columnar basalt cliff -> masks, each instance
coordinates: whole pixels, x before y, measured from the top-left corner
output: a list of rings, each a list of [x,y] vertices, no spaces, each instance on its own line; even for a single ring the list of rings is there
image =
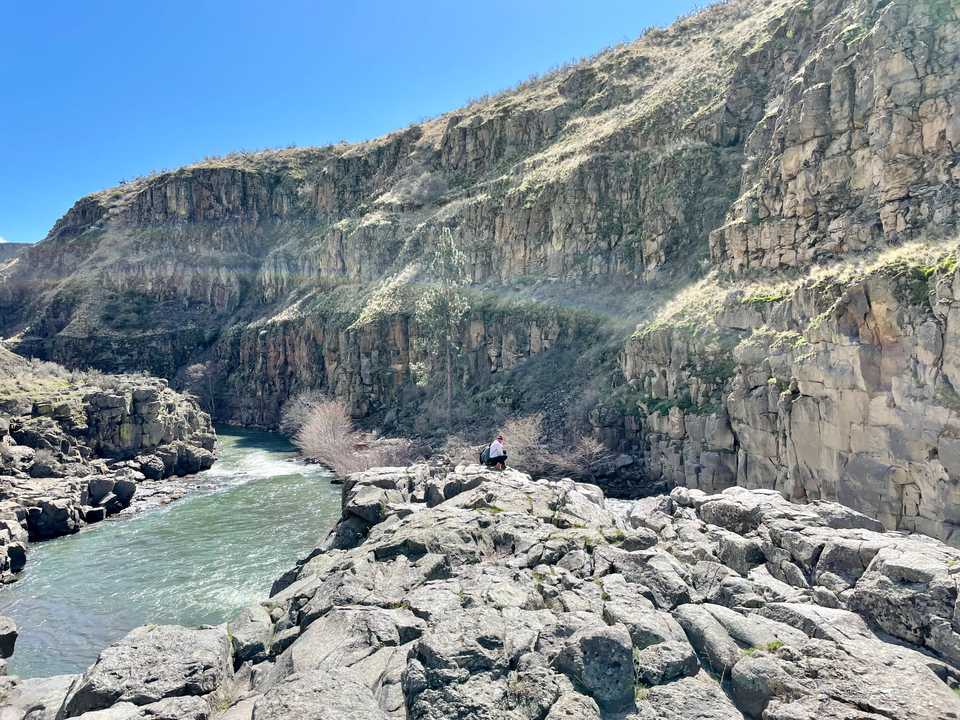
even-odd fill
[[[0,682],[0,700],[13,718],[27,717],[210,720],[326,720],[334,718],[432,720],[691,720],[954,720],[960,716],[960,643],[957,582],[960,552],[928,538],[884,532],[878,522],[836,503],[791,504],[774,491],[732,488],[715,495],[678,487],[669,496],[610,502],[597,487],[570,481],[535,481],[516,471],[497,472],[475,466],[418,466],[357,473],[344,486],[342,519],[327,541],[276,582],[270,599],[246,609],[225,627],[144,626],[106,648],[82,675]]]
[[[432,282],[426,261],[448,231],[466,257],[471,310],[463,324],[455,377],[462,411],[481,424],[493,414],[547,411],[555,429],[588,423],[638,476],[634,492],[668,483],[716,490],[733,485],[781,489],[791,500],[839,499],[897,529],[918,530],[956,544],[960,501],[953,295],[957,235],[960,33],[957,4],[946,0],[731,0],[507,92],[364,144],[234,154],[133,181],[81,199],[38,245],[0,268],[0,329],[26,354],[114,371],[146,369],[178,382],[188,367],[202,362],[216,391],[205,400],[220,418],[272,427],[286,398],[310,388],[348,399],[358,420],[396,432],[420,432],[428,394],[415,381],[426,352],[413,308],[417,294]],[[897,257],[905,242],[918,249]]]
[[[776,488],[793,500],[836,499],[880,519],[886,527],[918,531],[957,544],[960,527],[957,451],[960,434],[960,404],[958,400],[956,291],[959,273],[954,255],[924,264],[922,248],[912,246],[880,256],[872,266],[842,274],[823,273],[774,287],[747,285],[720,294],[708,281],[693,289],[668,313],[638,330],[624,351],[623,366],[627,384],[619,399],[632,421],[616,429],[642,445],[647,475],[714,492],[734,484],[750,488]]]

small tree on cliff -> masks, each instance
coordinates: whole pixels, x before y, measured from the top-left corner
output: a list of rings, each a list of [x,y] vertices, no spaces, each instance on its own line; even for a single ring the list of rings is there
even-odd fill
[[[442,228],[428,266],[432,284],[421,295],[416,302],[415,317],[420,331],[422,347],[426,354],[430,373],[436,375],[442,369],[445,375],[446,391],[446,419],[449,427],[452,415],[454,360],[458,352],[461,325],[470,308],[467,298],[462,288],[468,281],[465,254],[458,248],[450,228]]]
[[[207,362],[191,364],[184,372],[184,381],[185,389],[197,397],[201,405],[211,413],[215,411],[219,393],[220,367],[217,362],[211,360]]]

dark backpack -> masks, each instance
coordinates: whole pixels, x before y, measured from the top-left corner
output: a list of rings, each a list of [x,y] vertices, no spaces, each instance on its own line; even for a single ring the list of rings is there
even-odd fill
[[[490,455],[489,457],[490,446],[488,445],[483,448],[480,454],[479,459],[481,465],[485,465],[489,463]]]

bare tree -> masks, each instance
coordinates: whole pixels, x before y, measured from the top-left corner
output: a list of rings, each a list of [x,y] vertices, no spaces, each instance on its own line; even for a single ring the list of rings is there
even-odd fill
[[[185,369],[184,374],[186,385],[185,389],[197,396],[202,406],[212,413],[215,409],[218,397],[218,386],[220,375],[220,366],[216,361],[210,360],[205,362],[192,364]]]
[[[311,412],[315,405],[325,399],[324,395],[318,391],[312,390],[307,390],[292,397],[285,402],[281,410],[279,426],[280,431],[290,436],[295,436],[307,421]]]
[[[437,359],[442,358],[446,387],[446,419],[449,428],[452,418],[454,360],[459,351],[460,327],[470,308],[467,298],[461,287],[467,283],[466,258],[457,245],[450,228],[442,228],[428,268],[433,283],[416,302],[415,315],[421,334],[421,340],[428,356],[431,372],[439,370]]]

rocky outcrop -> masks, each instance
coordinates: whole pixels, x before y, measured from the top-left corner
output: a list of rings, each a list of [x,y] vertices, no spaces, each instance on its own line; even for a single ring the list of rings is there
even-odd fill
[[[691,488],[637,501],[606,500],[598,487],[566,481],[537,481],[511,470],[500,473],[475,466],[418,466],[357,473],[343,485],[343,518],[326,542],[277,583],[270,598],[224,627],[194,631],[162,625],[138,629],[106,650],[89,670],[60,692],[57,717],[167,717],[174,702],[181,718],[488,718],[509,719],[559,718],[820,720],[860,718],[947,720],[960,715],[960,629],[956,622],[960,553],[935,540],[882,529],[878,522],[834,502],[791,503],[775,491],[734,488],[712,495]],[[10,697],[34,696],[41,681],[13,681]]]
[[[119,705],[144,707],[149,716],[157,713],[150,707],[167,699],[206,695],[214,691],[232,676],[227,635],[222,627],[196,630],[190,630],[173,626],[148,626],[133,630],[121,641],[105,649],[91,668],[73,683],[63,702],[59,717],[73,717]]]
[[[45,539],[75,532],[86,524],[96,522],[129,506],[140,486],[151,487],[158,481],[173,475],[188,475],[209,468],[214,460],[215,435],[208,415],[198,408],[196,401],[170,389],[165,381],[144,376],[105,376],[99,373],[71,372],[53,364],[28,363],[0,348],[0,371],[11,373],[0,385],[0,580],[9,581],[25,566],[27,539]]]
[[[670,483],[713,492],[732,486],[777,489],[793,501],[836,500],[879,519],[889,529],[917,531],[958,545],[960,493],[954,447],[960,432],[955,387],[960,387],[954,362],[957,328],[954,308],[958,278],[955,254],[927,256],[928,248],[914,247],[880,256],[869,270],[819,274],[771,288],[704,286],[670,322],[656,321],[638,330],[622,358],[626,385],[620,412],[611,414],[607,430],[637,444],[648,475]]]
[[[801,267],[820,257],[844,255],[925,236],[956,226],[960,189],[953,155],[960,140],[960,126],[953,111],[960,74],[956,61],[960,48],[960,34],[955,7],[947,2],[814,3],[808,16],[786,14],[770,29],[778,42],[790,41],[811,21],[822,28],[813,46],[803,55],[793,55],[790,79],[766,95],[766,113],[744,140],[746,162],[741,180],[741,195],[729,210],[726,223],[710,235],[713,260],[736,273],[755,268]],[[748,53],[742,60],[745,74],[765,65],[770,46]]]

